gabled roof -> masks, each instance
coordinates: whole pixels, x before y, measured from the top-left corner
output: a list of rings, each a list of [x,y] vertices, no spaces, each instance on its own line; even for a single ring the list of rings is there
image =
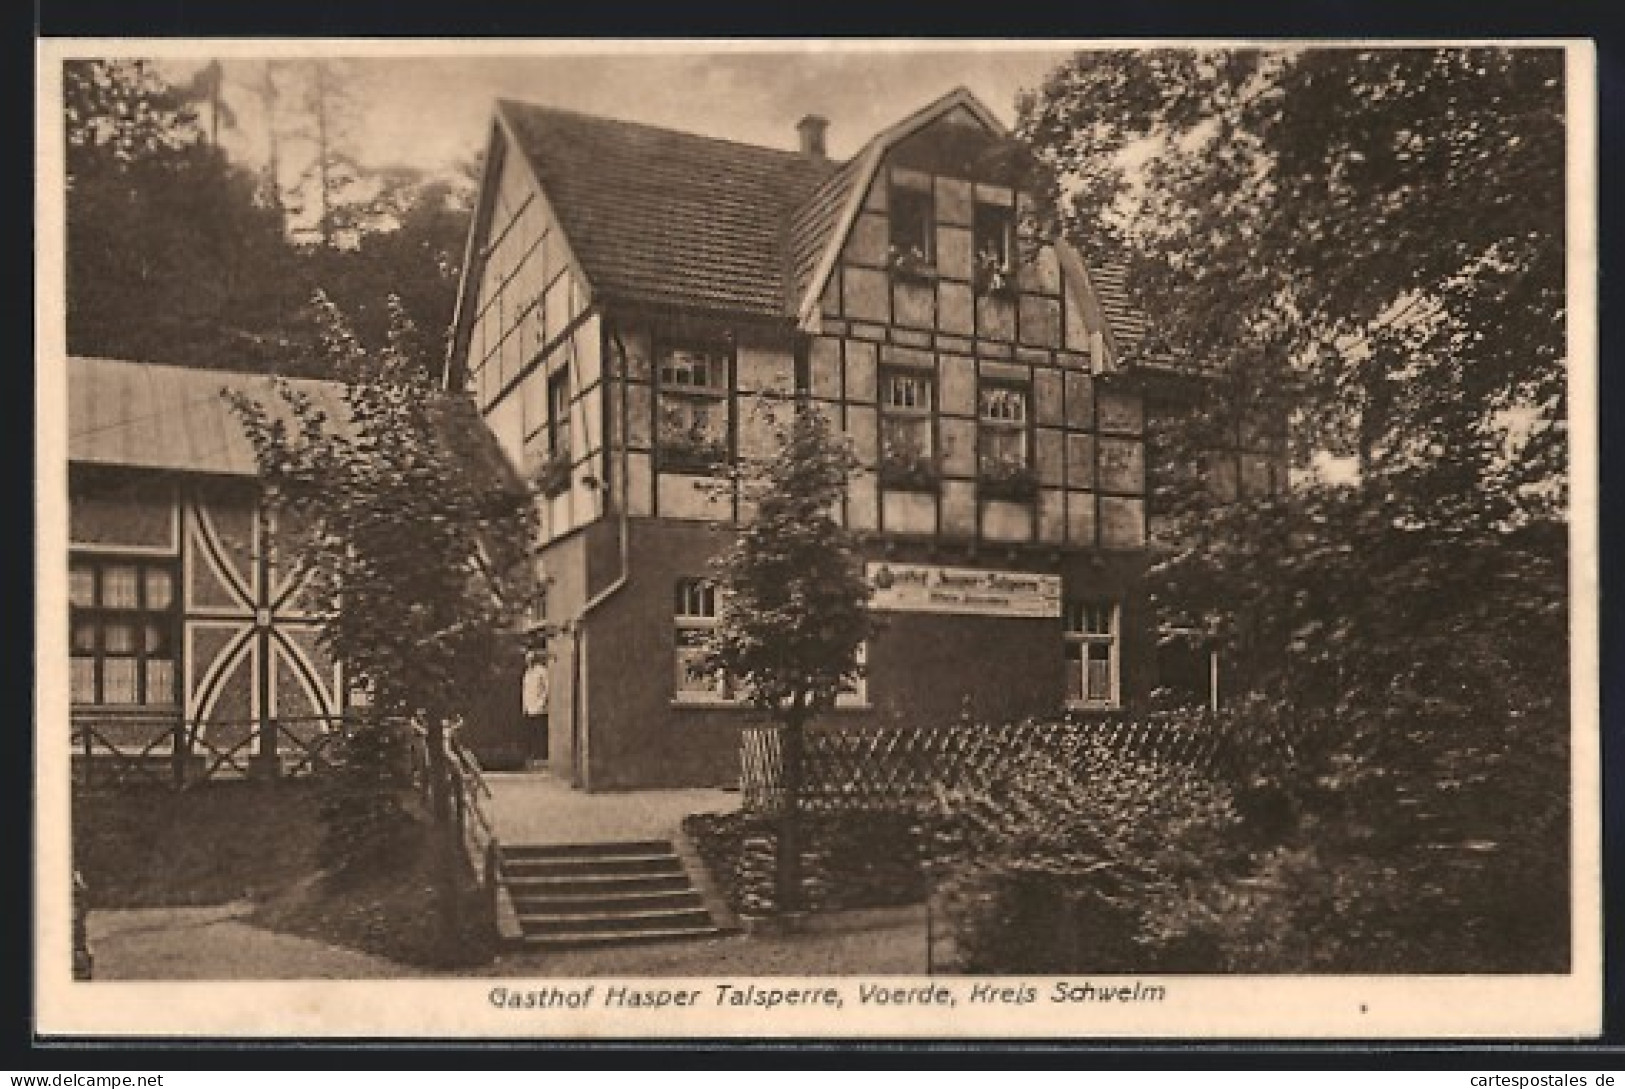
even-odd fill
[[[842,162],[509,100],[497,102],[498,125],[510,134],[542,187],[593,294],[618,301],[796,321],[810,329],[817,320],[820,297],[886,154],[905,138],[952,114],[1006,138],[1009,130],[970,92],[961,86],[874,135],[852,159]],[[1127,305],[1120,266],[1089,267],[1088,271],[1119,352],[1132,346],[1144,334],[1144,317]]]
[[[796,153],[505,100],[497,108],[538,177],[594,292],[617,300],[708,309],[782,318],[786,312],[789,224],[793,214],[838,167],[837,163]]]
[[[118,359],[72,356],[67,359],[68,445],[69,463],[248,477],[259,475],[254,449],[225,395],[228,390],[253,396],[275,419],[291,416],[268,375],[184,367]],[[469,400],[461,396],[437,394],[431,411],[444,441],[483,473],[492,473],[511,486],[517,486],[517,476],[502,454],[494,436]],[[291,386],[310,397],[335,425],[342,426],[350,418],[341,382],[311,379],[288,379]]]
[[[822,292],[839,257],[840,250],[862,208],[863,201],[887,152],[903,139],[955,111],[962,111],[999,137],[1008,136],[1008,131],[967,88],[959,87],[932,102],[873,137],[828,187],[815,198],[817,205],[800,218],[798,250],[809,255],[806,274],[797,276],[794,307],[797,318],[804,323],[816,316]]]

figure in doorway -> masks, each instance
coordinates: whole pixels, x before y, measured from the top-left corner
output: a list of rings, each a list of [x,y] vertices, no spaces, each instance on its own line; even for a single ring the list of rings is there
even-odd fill
[[[548,658],[544,651],[527,651],[522,695],[528,763],[545,762],[548,758],[548,728],[549,681]]]

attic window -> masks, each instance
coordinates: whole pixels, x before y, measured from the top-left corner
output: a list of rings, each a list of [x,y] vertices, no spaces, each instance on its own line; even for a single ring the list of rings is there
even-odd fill
[[[890,263],[894,272],[928,272],[935,263],[934,240],[934,209],[930,192],[893,185],[890,194]]]
[[[974,238],[977,284],[979,290],[990,292],[1014,290],[1016,253],[1014,219],[1010,206],[978,202],[974,209]]]

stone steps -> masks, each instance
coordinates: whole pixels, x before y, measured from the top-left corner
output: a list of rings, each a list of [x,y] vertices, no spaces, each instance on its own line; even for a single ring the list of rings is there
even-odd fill
[[[724,933],[713,918],[670,841],[631,841],[619,843],[504,846],[501,851],[501,876],[514,906],[524,946],[559,948],[714,937]]]

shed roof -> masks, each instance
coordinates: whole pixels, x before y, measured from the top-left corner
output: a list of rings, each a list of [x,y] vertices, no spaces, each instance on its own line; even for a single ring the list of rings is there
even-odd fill
[[[258,466],[253,447],[226,396],[228,390],[250,395],[275,417],[289,418],[291,414],[268,375],[201,369],[119,359],[73,356],[67,359],[69,463],[235,476],[258,476]],[[517,475],[470,401],[457,395],[435,394],[434,417],[446,443],[482,471],[495,474],[509,484],[517,484]],[[310,397],[330,420],[342,425],[349,417],[341,382],[295,378],[288,383]]]

